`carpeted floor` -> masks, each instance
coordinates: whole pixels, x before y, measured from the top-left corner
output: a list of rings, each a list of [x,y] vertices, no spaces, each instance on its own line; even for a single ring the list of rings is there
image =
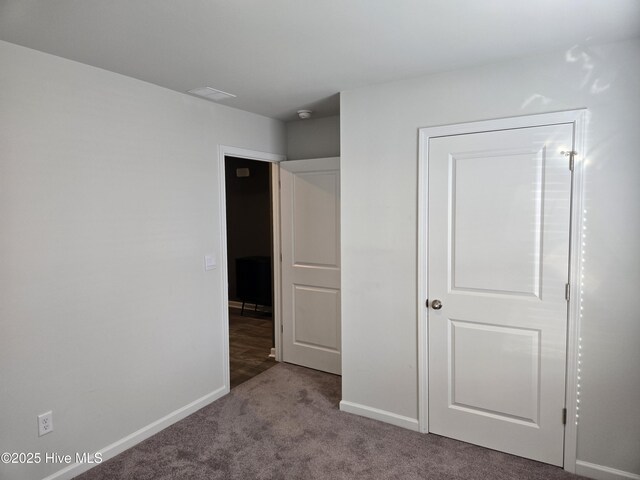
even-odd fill
[[[525,479],[554,480],[579,478],[558,468],[434,435],[425,435],[339,411],[340,377],[286,364],[280,364],[237,387],[228,395],[127,451],[78,477],[83,480],[114,479],[140,480],[287,479],[467,479]]]

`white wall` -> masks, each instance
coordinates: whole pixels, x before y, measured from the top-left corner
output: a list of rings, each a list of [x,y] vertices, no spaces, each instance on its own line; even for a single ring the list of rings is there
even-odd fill
[[[585,176],[587,226],[582,334],[582,369],[578,456],[578,460],[640,474],[640,313],[640,187],[640,134],[640,40],[600,46],[578,45],[555,53],[344,92],[341,96],[342,236],[343,401],[416,420],[418,404],[417,379],[417,164],[418,128],[423,127],[587,107],[589,112],[587,161]]]
[[[287,139],[287,159],[292,160],[331,157],[340,156],[340,116],[332,116],[315,119],[302,120],[286,123]]]
[[[203,254],[211,252],[220,260],[220,216],[217,147],[221,144],[281,154],[285,151],[284,125],[278,121],[218,105],[126,77],[0,41],[0,311],[0,452],[95,452],[199,398],[207,402],[224,392],[223,373],[228,366],[223,360],[220,269],[204,273]],[[40,479],[66,465],[43,464],[24,467],[0,464],[0,478]],[[36,414],[53,409],[55,431],[39,439],[37,435]]]

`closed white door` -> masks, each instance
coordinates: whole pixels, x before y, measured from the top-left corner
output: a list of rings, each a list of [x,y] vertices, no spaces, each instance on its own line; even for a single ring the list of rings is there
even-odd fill
[[[573,125],[562,124],[433,138],[429,139],[428,192],[428,244],[429,428],[431,432],[555,465],[562,465],[563,461],[567,305],[565,288],[568,280],[571,176],[568,157],[562,151],[573,150]]]
[[[282,295],[283,361],[337,374],[341,373],[340,264],[340,190],[339,157],[309,160],[280,162],[281,188]]]

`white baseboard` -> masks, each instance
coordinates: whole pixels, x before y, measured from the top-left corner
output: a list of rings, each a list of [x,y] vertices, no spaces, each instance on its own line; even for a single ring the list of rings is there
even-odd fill
[[[98,452],[102,454],[102,462],[106,461],[112,458],[164,429],[220,398],[229,392],[229,388],[225,386],[218,389],[176,410],[127,436],[105,447]],[[76,476],[98,465],[95,463],[74,463],[46,477],[42,480],[70,480]]]
[[[242,302],[231,300],[229,300],[228,303],[229,307],[239,309],[243,308],[242,307]]]
[[[577,459],[575,473],[580,475],[598,480],[618,480],[631,479],[640,480],[640,475],[604,466],[578,460]]]
[[[380,421],[411,430],[415,431],[419,431],[419,424],[417,419],[403,416],[383,410],[343,400],[340,403],[340,410],[345,412],[354,414]]]
[[[238,309],[242,309],[242,302],[238,301],[230,300],[229,299],[228,304],[230,308]],[[256,308],[256,304],[246,302],[245,305],[245,310],[249,311],[249,310],[253,311]],[[260,305],[257,305],[260,309],[257,311],[261,313],[265,311],[271,312],[273,307],[268,307]]]

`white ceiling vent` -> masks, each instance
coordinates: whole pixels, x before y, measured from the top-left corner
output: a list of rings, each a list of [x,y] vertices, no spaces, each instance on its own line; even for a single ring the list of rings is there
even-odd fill
[[[188,91],[190,94],[214,101],[218,101],[229,98],[235,98],[236,95],[212,88],[207,86],[193,89]]]

